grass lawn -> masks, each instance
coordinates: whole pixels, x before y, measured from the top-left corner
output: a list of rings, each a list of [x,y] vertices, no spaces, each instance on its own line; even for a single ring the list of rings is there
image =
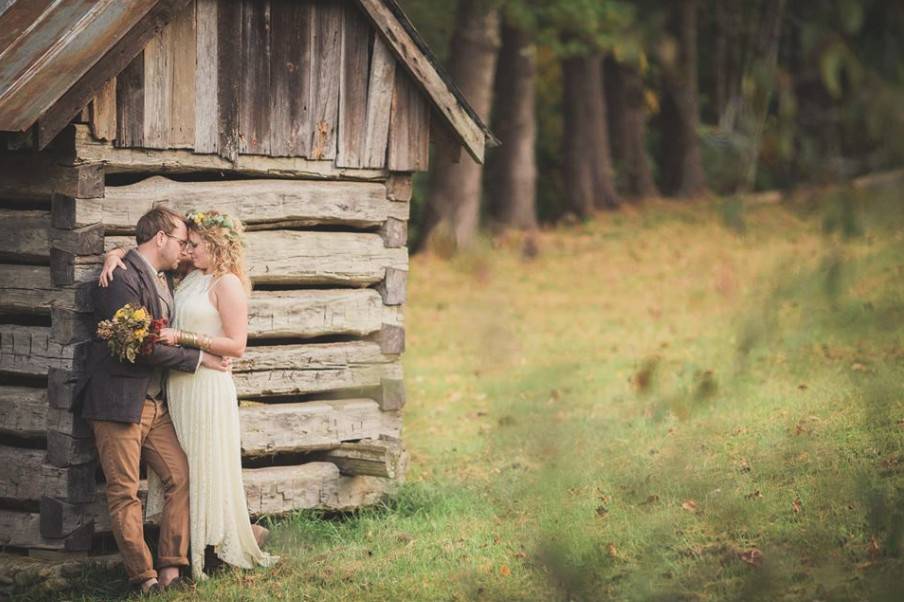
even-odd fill
[[[388,505],[339,518],[303,512],[275,524],[273,549],[285,559],[275,571],[225,572],[191,591],[160,599],[283,600],[897,600],[904,585],[904,212],[897,194],[844,191],[782,205],[743,206],[735,201],[658,202],[601,215],[593,222],[542,232],[537,239],[539,255],[531,257],[516,236],[451,261],[421,255],[412,259],[407,322],[405,437],[412,459],[408,482]],[[90,573],[68,599],[121,596],[125,585],[120,573]]]

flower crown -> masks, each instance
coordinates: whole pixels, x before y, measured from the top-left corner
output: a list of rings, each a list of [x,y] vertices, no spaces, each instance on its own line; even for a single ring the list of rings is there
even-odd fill
[[[214,227],[220,227],[227,229],[226,238],[235,239],[243,243],[241,235],[236,229],[235,221],[228,214],[218,214],[206,213],[198,211],[191,211],[186,214],[186,220],[192,222],[195,226],[206,229]]]

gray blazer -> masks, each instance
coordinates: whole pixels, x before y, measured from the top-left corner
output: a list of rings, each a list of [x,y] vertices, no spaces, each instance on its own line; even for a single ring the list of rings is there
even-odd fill
[[[156,345],[150,355],[138,357],[134,364],[119,360],[111,354],[106,341],[95,338],[88,351],[85,371],[81,374],[76,388],[75,407],[85,419],[103,420],[138,424],[154,367],[194,373],[199,363],[200,350],[160,345]],[[163,315],[156,286],[143,259],[133,249],[123,259],[129,269],[116,271],[114,279],[106,289],[96,285],[94,292],[94,317],[96,322],[112,319],[114,313],[125,304],[147,308],[156,320]]]

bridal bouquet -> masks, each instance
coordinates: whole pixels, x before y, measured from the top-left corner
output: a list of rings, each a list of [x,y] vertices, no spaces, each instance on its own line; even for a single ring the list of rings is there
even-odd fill
[[[116,311],[112,319],[99,322],[97,329],[97,336],[108,343],[111,353],[121,361],[126,360],[133,364],[139,355],[147,355],[151,353],[158,339],[161,329],[165,328],[167,324],[166,318],[152,319],[149,311],[142,307],[134,307],[129,303]]]

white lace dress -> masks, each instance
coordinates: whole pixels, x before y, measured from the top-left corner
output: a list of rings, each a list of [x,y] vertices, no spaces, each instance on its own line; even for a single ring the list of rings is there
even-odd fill
[[[207,579],[203,572],[205,547],[212,544],[218,557],[228,564],[249,569],[255,565],[272,566],[279,558],[260,551],[252,532],[242,479],[240,426],[236,390],[231,374],[213,370],[200,366],[195,374],[169,371],[167,383],[167,397],[170,414],[179,440],[188,458],[190,477],[190,545],[192,574],[195,581]],[[222,323],[218,312],[207,296],[214,277],[197,270],[188,275],[175,290],[175,328],[207,335],[212,337],[223,336]],[[149,500],[159,494],[149,491]]]

